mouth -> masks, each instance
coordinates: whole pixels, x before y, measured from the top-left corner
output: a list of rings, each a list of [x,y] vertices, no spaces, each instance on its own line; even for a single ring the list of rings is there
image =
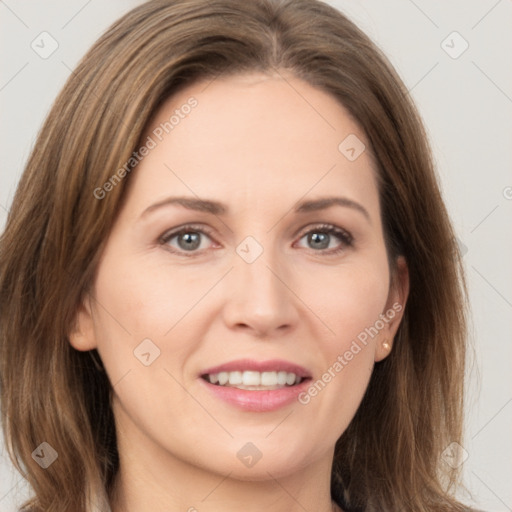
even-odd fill
[[[249,359],[241,359],[201,371],[199,376],[216,395],[238,404],[242,403],[246,406],[251,403],[262,410],[272,403],[284,402],[304,388],[312,378],[311,373],[303,367],[291,362],[278,359],[267,361],[257,361]]]
[[[310,377],[302,377],[293,372],[281,371],[266,371],[262,372],[247,370],[241,371],[224,371],[216,373],[207,373],[200,376],[209,383],[218,386],[235,388],[245,390],[274,390],[296,386]]]

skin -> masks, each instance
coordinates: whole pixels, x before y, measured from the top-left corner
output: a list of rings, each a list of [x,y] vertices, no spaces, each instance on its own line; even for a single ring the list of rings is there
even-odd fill
[[[295,402],[274,412],[245,412],[214,397],[199,381],[200,370],[240,358],[283,359],[305,366],[317,380],[351,345],[354,339],[397,303],[405,306],[410,284],[404,259],[397,260],[400,272],[396,287],[391,285],[381,221],[375,171],[366,136],[335,98],[290,75],[248,74],[195,84],[167,101],[159,110],[143,140],[193,95],[199,103],[141,162],[131,174],[127,196],[103,252],[91,294],[96,300],[85,300],[77,315],[77,326],[69,342],[78,350],[98,349],[114,388],[113,404],[121,464],[112,505],[114,511],[236,511],[260,512],[331,511],[330,474],[335,443],[355,414],[365,392],[374,364],[387,356],[403,313],[403,309],[306,405]],[[195,211],[173,204],[142,214],[144,210],[172,195],[211,199],[224,203],[229,212],[222,215]],[[313,212],[294,213],[296,202],[334,195],[347,197],[366,208],[369,219],[356,209],[341,205]],[[201,244],[189,258],[178,236],[165,243],[159,237],[186,223],[211,229],[211,234],[199,235]],[[323,233],[318,224],[333,224],[352,234],[352,247],[331,234],[327,248],[320,249],[308,240],[307,232]],[[355,134],[368,148],[352,163],[337,148],[348,134]],[[147,337],[160,349],[160,356],[146,367],[134,355],[133,350]],[[245,262],[235,249],[249,235],[263,247],[263,254],[252,263]],[[237,452],[250,441],[263,455],[250,469],[237,458]],[[327,253],[341,247],[339,254]]]

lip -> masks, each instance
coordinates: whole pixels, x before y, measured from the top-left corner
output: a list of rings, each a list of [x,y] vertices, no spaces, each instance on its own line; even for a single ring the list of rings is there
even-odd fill
[[[298,395],[309,387],[312,375],[303,367],[288,361],[278,360],[259,361],[244,359],[229,362],[225,364],[206,369],[199,374],[199,380],[206,390],[221,400],[240,409],[250,412],[271,412],[286,406],[296,401]],[[255,371],[283,371],[294,373],[304,379],[300,384],[273,390],[246,390],[212,384],[201,377],[207,374],[223,372],[240,371],[244,370]]]
[[[278,359],[263,361],[259,361],[247,359],[239,359],[217,366],[209,368],[200,372],[199,376],[203,376],[209,374],[224,372],[243,371],[245,370],[262,372],[267,371],[285,371],[289,373],[294,373],[298,376],[304,379],[311,378],[311,374],[303,367],[294,363],[287,361]]]
[[[199,377],[200,384],[206,386],[206,389],[216,397],[240,409],[251,412],[269,412],[277,410],[290,404],[297,401],[298,395],[306,390],[310,385],[310,380],[309,378],[296,385],[273,390],[245,390],[232,387],[226,387],[213,384]]]

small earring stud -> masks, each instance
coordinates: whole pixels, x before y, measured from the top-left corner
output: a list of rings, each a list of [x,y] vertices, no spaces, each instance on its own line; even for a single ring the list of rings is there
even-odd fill
[[[382,346],[383,346],[383,347],[386,351],[390,349],[390,344],[386,341],[385,341]]]

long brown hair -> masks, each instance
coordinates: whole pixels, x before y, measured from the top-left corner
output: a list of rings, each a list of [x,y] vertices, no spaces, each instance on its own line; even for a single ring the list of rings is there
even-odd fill
[[[108,500],[119,464],[113,415],[110,405],[112,389],[96,351],[78,352],[67,341],[78,306],[89,291],[102,248],[119,210],[130,175],[119,181],[102,199],[95,192],[130,160],[150,119],[166,98],[195,81],[251,71],[278,73],[284,69],[338,99],[364,129],[377,162],[381,210],[391,270],[398,254],[406,257],[410,276],[410,295],[390,356],[376,365],[366,394],[351,424],[337,442],[332,473],[332,494],[346,510],[377,511],[433,511],[464,510],[449,493],[459,479],[458,470],[443,462],[442,453],[453,441],[462,445],[463,396],[466,340],[466,291],[460,255],[440,192],[423,126],[403,83],[387,60],[365,34],[337,10],[317,0],[152,0],[132,10],[109,28],[72,72],[41,130],[18,187],[0,244],[0,377],[2,417],[6,444],[13,462],[29,482],[36,496],[29,503],[34,510],[87,512],[109,509]],[[42,471],[30,454],[44,441],[58,452],[58,462]]]

